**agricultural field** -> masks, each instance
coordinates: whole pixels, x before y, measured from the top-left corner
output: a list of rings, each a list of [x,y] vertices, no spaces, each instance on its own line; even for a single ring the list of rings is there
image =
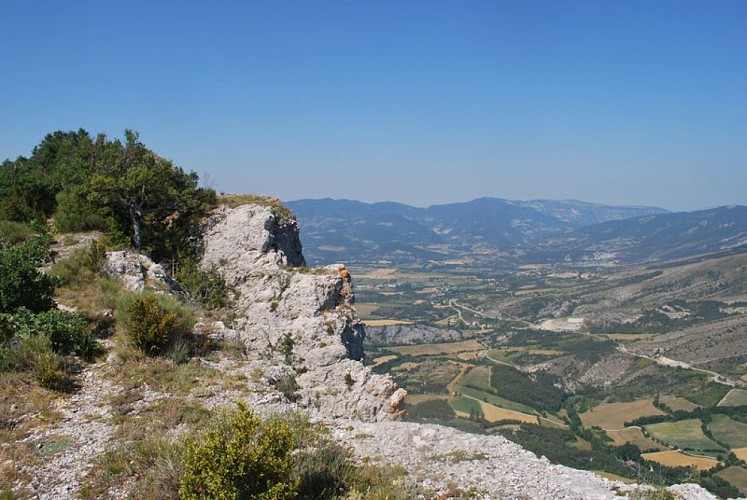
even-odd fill
[[[649,453],[645,453],[642,455],[644,459],[656,462],[671,467],[686,467],[695,466],[698,470],[705,471],[717,466],[720,462],[715,459],[707,457],[697,457],[686,454],[680,451],[664,451]]]
[[[387,349],[402,355],[417,356],[433,356],[445,354],[454,354],[463,352],[480,351],[485,349],[477,340],[472,339],[467,341],[435,344],[425,344],[401,346],[396,346],[388,347]]]
[[[743,448],[747,447],[747,424],[735,421],[725,415],[713,415],[712,420],[708,427],[713,434],[714,438],[722,442],[727,443],[732,448]]]
[[[666,446],[657,443],[644,435],[640,428],[636,427],[629,427],[622,430],[611,431],[607,429],[606,434],[613,440],[614,444],[620,446],[629,443],[638,446],[639,449],[643,451],[649,451],[653,450],[657,451],[668,450]]]
[[[378,373],[390,373],[409,393],[406,403],[420,421],[433,421],[475,432],[500,433],[560,463],[576,467],[586,462],[567,449],[590,455],[607,472],[625,477],[629,471],[619,469],[619,462],[610,454],[604,466],[600,457],[627,443],[644,452],[664,452],[646,456],[666,466],[695,466],[704,471],[718,464],[717,457],[730,452],[703,433],[699,413],[692,416],[673,415],[663,422],[643,424],[648,437],[640,427],[625,427],[625,423],[640,419],[662,417],[671,412],[695,412],[715,407],[747,405],[747,390],[713,382],[708,374],[680,367],[663,365],[643,346],[656,343],[669,327],[683,324],[679,319],[655,311],[707,311],[718,306],[679,302],[661,309],[650,305],[641,313],[611,312],[609,324],[596,322],[589,311],[619,286],[628,291],[662,274],[658,271],[623,272],[599,270],[589,273],[588,279],[555,279],[544,265],[512,271],[463,264],[416,268],[405,265],[372,267],[355,276],[358,311],[366,325],[420,325],[459,331],[458,341],[433,343],[432,336],[419,345],[377,345],[367,350]],[[720,442],[729,444],[737,455],[747,459],[742,423],[715,413],[708,431]],[[584,327],[578,332],[544,330],[537,327],[554,318],[560,323],[570,317],[584,318]],[[654,292],[642,288],[645,301]],[[736,481],[738,470],[727,473]],[[504,424],[506,420],[523,422],[519,424]],[[584,378],[591,367],[593,376]]]
[[[491,371],[489,366],[481,366],[483,365],[473,367],[463,375],[460,381],[461,385],[479,389],[490,389],[490,375]]]
[[[491,404],[484,402],[480,402],[480,407],[485,419],[489,422],[498,422],[506,420],[513,420],[533,424],[537,424],[539,420],[537,416],[497,407]]]
[[[384,326],[407,325],[413,324],[413,321],[397,320],[385,320],[387,319],[377,320],[372,319],[364,321],[364,325],[373,327]]]
[[[660,402],[664,404],[670,408],[674,411],[686,411],[690,412],[700,407],[699,406],[681,397],[670,395],[663,395],[659,397]]]
[[[464,386],[458,386],[457,390],[460,394],[482,401],[487,402],[494,406],[503,408],[509,410],[531,414],[535,413],[534,409],[528,406],[501,397],[494,394]]]
[[[630,402],[602,403],[579,415],[585,426],[590,427],[596,426],[606,430],[620,430],[624,428],[626,421],[631,421],[640,417],[652,415],[664,415],[664,413],[653,405],[653,399],[641,399]]]
[[[747,405],[747,390],[739,389],[732,389],[718,404],[718,406],[738,406]]]
[[[719,472],[717,475],[728,481],[731,484],[739,490],[742,495],[747,495],[747,470],[743,467],[733,466]]]
[[[645,430],[654,438],[670,446],[675,446],[684,450],[690,450],[696,452],[722,452],[726,450],[703,434],[701,427],[702,422],[697,419],[688,419],[674,422],[666,422],[646,425]]]

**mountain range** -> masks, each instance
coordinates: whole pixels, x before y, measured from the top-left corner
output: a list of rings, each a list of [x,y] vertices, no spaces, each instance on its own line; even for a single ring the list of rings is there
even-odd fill
[[[735,252],[747,250],[747,206],[727,206],[701,211],[672,213],[662,208],[642,206],[611,206],[571,200],[541,200],[517,201],[494,198],[480,198],[467,202],[436,205],[424,208],[391,202],[367,203],[349,200],[309,199],[285,202],[295,213],[303,230],[302,237],[306,256],[312,263],[389,261],[396,262],[440,261],[463,258],[524,263],[535,262],[562,262],[574,264],[635,263],[681,258],[711,252]]]

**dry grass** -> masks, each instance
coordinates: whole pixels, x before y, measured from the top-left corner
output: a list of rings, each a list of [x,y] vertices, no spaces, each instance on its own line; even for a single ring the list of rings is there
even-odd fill
[[[598,426],[606,430],[618,430],[623,429],[626,421],[631,421],[637,418],[650,415],[664,415],[662,411],[653,406],[653,400],[649,398],[629,402],[607,403],[602,403],[586,412],[579,415],[584,425],[588,427]]]
[[[451,396],[442,395],[426,394],[408,394],[406,397],[406,403],[413,405],[418,404],[426,401],[437,400],[450,400]]]
[[[747,447],[743,447],[745,448],[732,448],[732,452],[741,460],[747,461]]]
[[[717,475],[725,479],[740,491],[742,495],[747,494],[747,469],[740,467],[730,467],[718,473]]]
[[[218,202],[231,208],[236,208],[240,206],[252,204],[270,208],[282,221],[287,221],[295,219],[295,216],[289,208],[283,205],[279,199],[269,196],[264,195],[242,194],[226,194],[218,197]]]
[[[613,440],[614,444],[620,446],[629,443],[634,444],[644,451],[655,450],[659,451],[669,449],[664,446],[646,437],[640,429],[635,427],[632,427],[621,430],[613,431],[607,431],[608,436]]]
[[[402,325],[411,325],[414,323],[411,321],[381,319],[383,320],[365,320],[364,322],[365,326],[376,327],[380,327]]]
[[[610,334],[605,334],[599,335],[607,338],[612,340],[625,341],[641,340],[650,338],[654,336],[654,334],[645,334],[615,333]]]
[[[371,303],[360,303],[356,302],[355,307],[359,315],[363,318],[370,317],[375,311],[381,307],[381,304]]]
[[[690,466],[694,466],[702,471],[708,470],[716,466],[721,462],[712,458],[691,456],[679,451],[661,451],[659,452],[641,454],[644,459],[656,462],[666,466],[675,467]]]
[[[463,341],[450,343],[428,344],[406,346],[390,347],[389,350],[405,355],[422,356],[445,354],[455,354],[461,352],[478,351],[485,350],[484,346],[474,339]]]
[[[383,268],[379,269],[375,269],[371,270],[364,274],[358,274],[357,278],[380,280],[383,279],[389,279],[393,278],[397,271],[397,268]]]
[[[537,416],[527,414],[515,411],[497,407],[488,403],[480,402],[481,409],[486,420],[490,422],[497,422],[505,420],[513,420],[533,424],[537,424],[538,420]]]
[[[398,358],[398,356],[396,355],[387,355],[379,357],[373,359],[373,366],[377,366],[379,365]]]
[[[747,391],[740,389],[732,389],[718,404],[718,406],[734,406],[747,405]]]
[[[680,410],[687,411],[692,411],[700,407],[699,406],[683,398],[675,396],[669,395],[661,395],[660,398],[660,402],[665,404],[673,410],[676,411]]]
[[[35,382],[31,373],[1,372],[0,377],[0,445],[0,490],[17,482],[28,482],[31,478],[21,471],[22,466],[28,466],[36,464],[41,460],[33,441],[25,440],[29,435],[49,428],[59,421],[61,414],[54,409],[56,400],[64,396],[39,387]]]

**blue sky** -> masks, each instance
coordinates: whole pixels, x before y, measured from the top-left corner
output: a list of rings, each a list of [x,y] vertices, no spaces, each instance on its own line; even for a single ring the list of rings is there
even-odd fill
[[[747,1],[729,1],[418,1],[192,2],[25,1],[5,0],[0,5],[0,160],[28,154],[47,132],[82,128],[120,138],[127,127],[139,131],[145,144],[184,167],[209,177],[219,190],[270,194],[286,199],[327,197],[395,201],[423,205],[491,196],[513,199],[572,198],[601,203],[659,205],[676,211],[747,202]]]

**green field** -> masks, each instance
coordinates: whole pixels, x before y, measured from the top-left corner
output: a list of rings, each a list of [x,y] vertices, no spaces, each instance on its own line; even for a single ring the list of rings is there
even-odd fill
[[[457,396],[449,401],[449,405],[457,412],[462,412],[466,414],[474,414],[482,416],[483,413],[480,402],[463,396]]]
[[[709,430],[713,433],[714,437],[720,441],[728,443],[731,448],[742,448],[747,447],[747,424],[735,421],[725,415],[713,415],[712,421],[709,425]]]
[[[490,367],[486,366],[476,366],[471,369],[462,377],[461,382],[462,385],[467,385],[481,389],[488,389],[490,386]]]
[[[737,389],[732,389],[718,404],[718,406],[736,406],[747,405],[747,390]]]
[[[701,421],[697,419],[688,419],[675,422],[668,422],[646,425],[645,429],[651,436],[671,446],[676,446],[681,449],[686,450],[691,450],[696,452],[711,451],[723,451],[722,447],[704,435],[701,428]]]
[[[533,408],[519,403],[508,400],[487,392],[463,386],[459,386],[458,391],[462,394],[487,402],[496,406],[511,410],[517,411],[530,414],[535,414],[536,412]]]

